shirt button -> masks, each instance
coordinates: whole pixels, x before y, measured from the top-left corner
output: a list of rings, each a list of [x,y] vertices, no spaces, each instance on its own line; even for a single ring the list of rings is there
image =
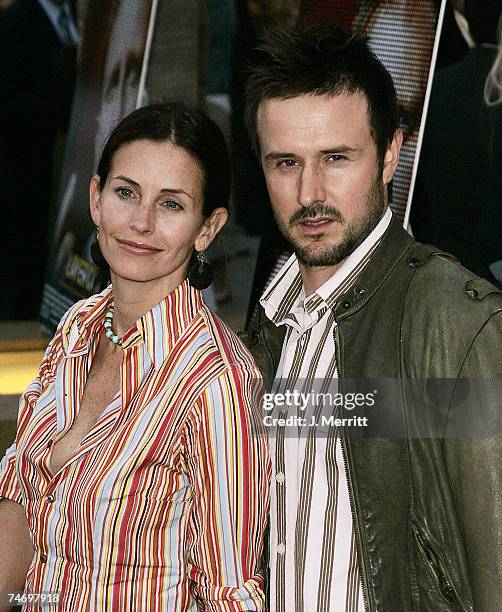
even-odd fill
[[[51,439],[47,444],[47,449],[50,449],[53,443],[53,442]]]
[[[43,555],[40,555],[40,562],[42,563],[46,563],[47,561],[47,556],[45,554],[41,554]]]
[[[276,474],[276,478],[275,476],[277,482],[282,484],[285,480],[285,476],[283,472],[280,472]]]
[[[46,500],[49,504],[50,503],[54,502],[54,498],[55,499],[53,495],[48,495],[47,497],[46,495]]]
[[[283,555],[284,554],[286,549],[285,550],[285,545],[282,543],[281,543],[277,545],[277,550],[276,548],[277,554]]]

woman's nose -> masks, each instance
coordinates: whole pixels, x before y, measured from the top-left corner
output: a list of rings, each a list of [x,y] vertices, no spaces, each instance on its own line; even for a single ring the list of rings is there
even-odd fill
[[[155,211],[154,206],[146,201],[142,200],[135,208],[130,221],[130,227],[135,230],[141,233],[149,233],[154,230],[155,216]]]

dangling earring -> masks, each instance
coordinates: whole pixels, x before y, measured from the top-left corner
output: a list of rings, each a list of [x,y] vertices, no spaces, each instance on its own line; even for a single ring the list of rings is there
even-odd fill
[[[193,261],[188,274],[188,279],[192,287],[200,290],[205,289],[211,285],[213,278],[213,270],[211,265],[204,260],[203,251],[197,251],[195,254],[195,261]]]
[[[92,259],[95,265],[104,270],[108,269],[108,264],[103,255],[100,248],[98,240],[99,238],[99,225],[96,225],[96,239],[92,242],[90,250]]]

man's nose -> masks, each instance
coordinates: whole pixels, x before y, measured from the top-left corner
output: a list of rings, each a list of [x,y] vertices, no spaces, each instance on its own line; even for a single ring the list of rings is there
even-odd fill
[[[130,228],[142,233],[149,233],[154,230],[155,214],[155,205],[145,199],[141,199],[139,203],[135,208],[130,219]]]
[[[301,172],[298,190],[298,203],[303,207],[308,207],[319,202],[325,202],[326,198],[326,193],[324,183],[324,179],[321,172],[317,167],[305,166]]]

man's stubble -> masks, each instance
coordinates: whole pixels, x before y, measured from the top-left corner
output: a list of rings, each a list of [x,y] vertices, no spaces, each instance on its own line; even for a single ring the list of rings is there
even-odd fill
[[[279,229],[290,243],[300,263],[310,267],[332,266],[337,265],[347,258],[367,237],[371,233],[383,216],[386,208],[381,175],[378,174],[366,198],[365,214],[357,220],[347,224],[343,216],[335,206],[322,203],[316,203],[295,213],[288,221],[284,222],[276,217]],[[312,219],[319,216],[330,217],[345,227],[342,238],[337,244],[329,245],[320,251],[312,247],[323,239],[324,235],[312,238],[310,244],[306,246],[299,244],[292,234],[291,228],[297,223],[304,219]]]

